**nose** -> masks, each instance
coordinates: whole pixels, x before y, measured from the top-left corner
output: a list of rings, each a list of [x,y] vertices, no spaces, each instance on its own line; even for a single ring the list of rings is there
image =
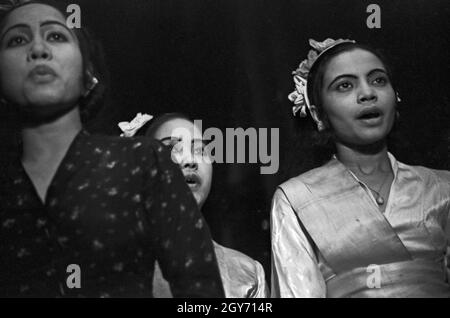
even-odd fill
[[[360,90],[358,96],[358,102],[361,103],[369,103],[373,102],[377,100],[377,97],[376,92],[373,87],[368,84],[370,83],[364,82],[360,85]]]
[[[48,60],[52,58],[52,54],[50,49],[48,46],[42,39],[39,38],[34,40],[28,54],[28,60],[31,61],[40,60],[38,59]]]
[[[183,169],[187,169],[196,170],[198,168],[198,164],[194,160],[191,160],[183,162],[182,167]]]
[[[194,155],[190,152],[192,151],[185,151],[187,152],[183,152],[180,163],[180,165],[182,168],[183,169],[189,169],[196,170],[198,167],[198,165],[196,161],[195,160]]]
[[[179,149],[178,151],[172,150],[172,157],[175,162],[183,169],[190,169],[195,170],[198,168],[198,164],[195,159],[193,154],[188,150],[185,151],[184,148],[180,151]]]

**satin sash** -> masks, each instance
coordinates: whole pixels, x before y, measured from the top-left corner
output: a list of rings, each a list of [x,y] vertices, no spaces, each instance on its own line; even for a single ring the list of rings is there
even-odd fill
[[[380,265],[375,267],[362,267],[353,269],[335,276],[327,281],[327,297],[337,298],[348,297],[410,297],[450,297],[450,285],[445,282],[445,273],[440,263],[426,260],[414,260]]]
[[[316,173],[291,179],[281,186],[303,227],[304,227],[328,264],[336,274],[343,273],[355,268],[366,267],[371,264],[382,264],[412,260],[411,256],[390,224],[359,183],[355,180],[344,166],[336,160],[332,160],[327,165],[327,169],[319,169]]]

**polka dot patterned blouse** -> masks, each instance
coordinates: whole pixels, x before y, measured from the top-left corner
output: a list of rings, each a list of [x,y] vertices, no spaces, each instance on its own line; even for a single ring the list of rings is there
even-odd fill
[[[59,167],[48,189],[45,203],[41,200],[19,160],[11,163],[0,173],[0,297],[151,297],[154,264],[157,259],[164,275],[169,282],[175,297],[224,297],[223,289],[209,231],[180,172],[172,162],[166,149],[156,141],[90,135],[83,129],[74,140]],[[79,265],[79,271],[71,271],[71,264]],[[72,279],[79,284],[70,284]]]

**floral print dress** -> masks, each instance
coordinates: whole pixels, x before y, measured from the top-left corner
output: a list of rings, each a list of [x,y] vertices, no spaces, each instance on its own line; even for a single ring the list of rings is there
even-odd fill
[[[71,144],[50,185],[44,203],[39,197],[31,181],[18,158],[2,169],[0,178],[0,297],[152,297],[153,264],[157,259],[175,297],[223,297],[223,290],[209,230],[180,172],[172,162],[169,154],[159,142],[146,139],[132,139],[91,135],[82,129]],[[71,284],[73,264],[78,270],[79,285]]]

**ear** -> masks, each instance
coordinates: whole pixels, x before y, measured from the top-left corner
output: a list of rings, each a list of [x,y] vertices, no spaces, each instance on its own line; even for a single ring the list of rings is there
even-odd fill
[[[84,84],[86,89],[88,89],[92,81],[92,79],[94,76],[94,69],[91,63],[89,61],[88,65],[85,66],[84,71]]]
[[[94,76],[93,72],[93,68],[90,66],[89,66],[86,71],[85,79],[86,79],[84,84],[85,88],[85,91],[83,95],[86,98],[95,87],[98,83],[99,82],[98,79]]]

